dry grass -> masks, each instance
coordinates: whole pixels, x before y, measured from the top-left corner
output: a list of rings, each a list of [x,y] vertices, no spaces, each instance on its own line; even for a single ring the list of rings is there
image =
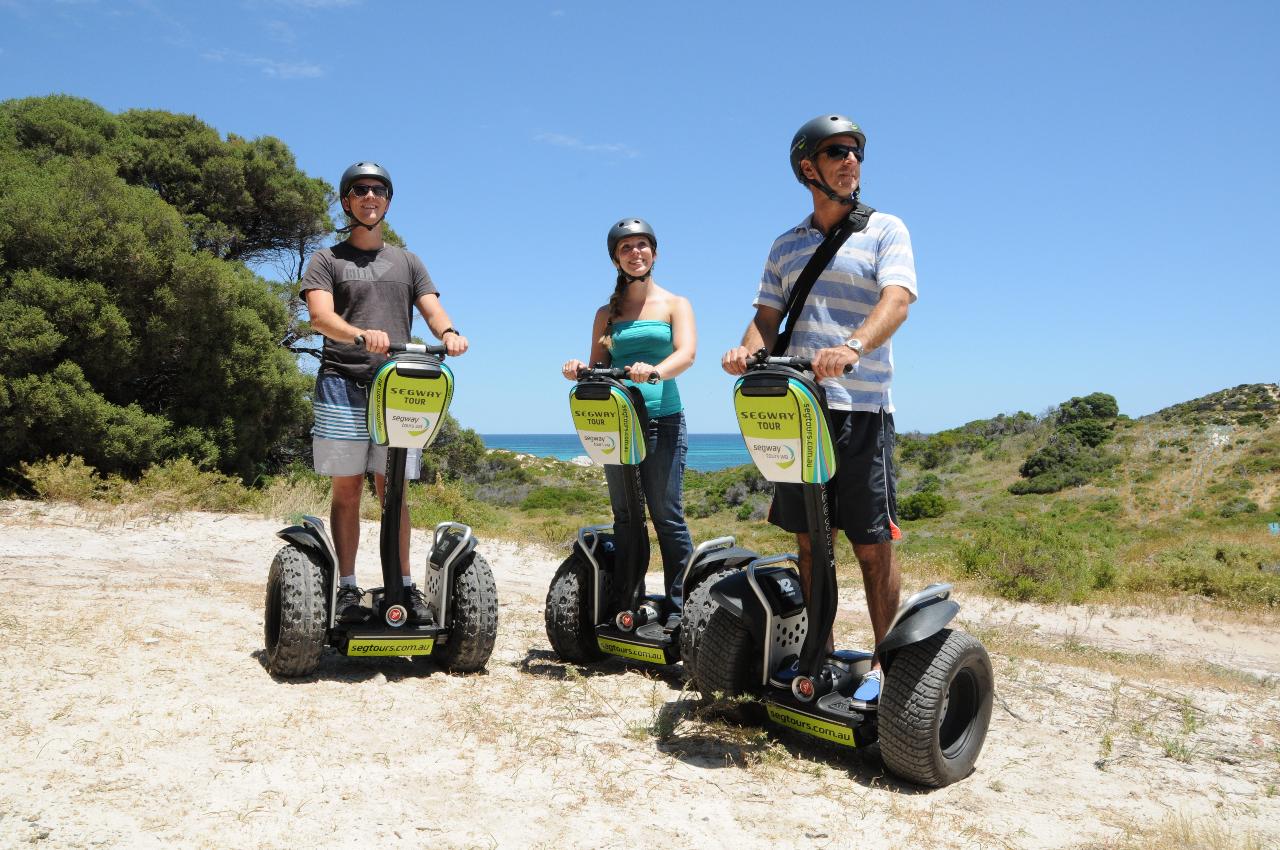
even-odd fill
[[[1170,816],[1158,824],[1153,825],[1130,822],[1112,823],[1122,833],[1113,840],[1076,845],[1072,850],[1150,850],[1155,847],[1182,850],[1264,850],[1264,839],[1250,830],[1236,830],[1227,819],[1197,818],[1181,814]]]
[[[975,627],[968,630],[981,640],[990,653],[1054,665],[1076,667],[1109,674],[1122,679],[1156,680],[1187,687],[1217,687],[1230,691],[1261,693],[1274,692],[1280,685],[1276,678],[1259,676],[1242,671],[1228,669],[1212,664],[1190,664],[1168,661],[1158,655],[1106,650],[1086,644],[1072,636],[1061,639],[1043,639],[1033,628],[1014,624],[995,627]]]

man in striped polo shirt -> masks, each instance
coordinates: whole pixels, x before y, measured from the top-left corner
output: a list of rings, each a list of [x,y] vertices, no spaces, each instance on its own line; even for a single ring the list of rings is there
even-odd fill
[[[837,472],[829,488],[833,524],[847,535],[861,567],[876,644],[883,639],[899,604],[900,580],[891,542],[901,536],[896,523],[896,485],[892,459],[895,435],[890,392],[893,370],[891,336],[903,322],[917,296],[914,262],[908,230],[898,217],[873,211],[864,230],[852,234],[817,278],[796,321],[785,355],[811,358],[831,410],[838,455]],[[775,240],[767,259],[755,302],[756,313],[738,346],[725,354],[721,366],[733,376],[745,373],[749,356],[761,348],[771,349],[779,334],[788,296],[806,264],[827,236],[857,205],[866,137],[859,126],[842,115],[823,115],[805,123],[792,140],[791,163],[795,176],[811,193],[814,212]],[[812,563],[801,485],[777,483],[769,521],[796,534],[802,586],[808,598]],[[881,679],[878,657],[854,696],[869,705],[878,701]],[[842,373],[848,363],[855,367],[847,376]]]
[[[389,173],[375,162],[357,162],[340,177],[339,198],[349,222],[347,240],[313,254],[300,286],[314,328],[325,336],[314,401],[313,456],[316,472],[332,477],[331,528],[340,574],[335,615],[343,619],[359,614],[363,592],[356,584],[355,564],[359,541],[360,503],[367,471],[374,473],[378,498],[383,499],[388,450],[372,443],[365,424],[369,382],[385,360],[391,343],[409,343],[414,307],[453,357],[466,352],[469,342],[455,330],[424,264],[416,255],[383,241],[383,222],[394,191]],[[400,544],[401,570],[414,618],[429,617],[425,599],[410,578],[409,546],[410,528],[407,501],[402,505]],[[421,450],[409,450],[405,477],[416,480],[420,475]],[[364,346],[355,345],[356,336],[363,336]]]

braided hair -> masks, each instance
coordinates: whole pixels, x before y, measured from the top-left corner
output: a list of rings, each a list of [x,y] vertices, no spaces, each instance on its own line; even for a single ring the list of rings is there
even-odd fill
[[[621,313],[623,295],[630,280],[626,275],[619,271],[614,289],[608,301],[608,320],[605,332],[599,341],[606,349],[611,351],[613,346],[612,327],[614,321]]]

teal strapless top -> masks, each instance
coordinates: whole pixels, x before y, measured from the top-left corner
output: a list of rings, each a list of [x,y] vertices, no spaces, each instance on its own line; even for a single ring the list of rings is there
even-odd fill
[[[644,362],[656,365],[674,352],[672,329],[670,323],[654,320],[634,320],[613,323],[612,327],[613,347],[611,353],[611,366],[624,367],[636,362]],[[666,379],[657,384],[632,384],[639,388],[644,398],[648,415],[652,417],[666,416],[682,411],[682,405],[678,388],[674,379]]]

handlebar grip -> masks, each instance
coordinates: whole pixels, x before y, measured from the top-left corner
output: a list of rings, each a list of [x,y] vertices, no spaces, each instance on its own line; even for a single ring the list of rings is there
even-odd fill
[[[758,354],[754,361],[754,365],[779,365],[811,372],[813,371],[811,358],[797,357],[760,357]],[[843,374],[848,375],[855,369],[854,364],[846,364],[843,368]]]
[[[431,345],[416,343],[389,343],[389,352],[394,353],[409,352],[440,356],[446,355],[447,349],[445,345]],[[365,348],[365,339],[362,334],[356,336],[353,341],[356,346]]]

